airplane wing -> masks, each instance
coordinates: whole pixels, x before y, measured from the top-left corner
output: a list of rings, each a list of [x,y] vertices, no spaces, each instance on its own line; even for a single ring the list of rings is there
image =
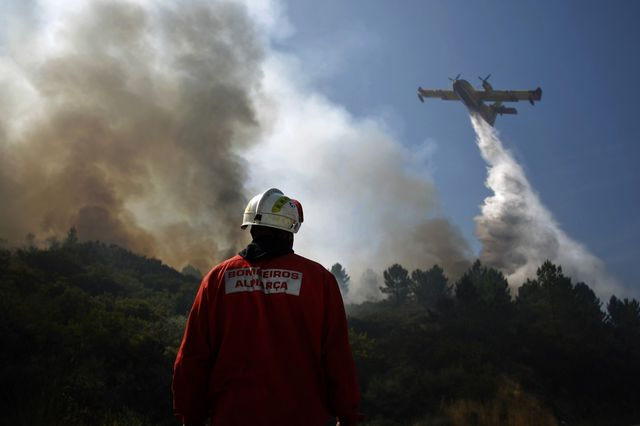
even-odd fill
[[[522,100],[528,100],[533,106],[534,102],[541,100],[542,90],[539,86],[536,90],[526,91],[507,91],[501,90],[481,91],[476,93],[481,99],[483,101],[508,102],[516,102]]]
[[[425,98],[439,98],[443,100],[458,100],[460,99],[454,91],[450,90],[438,90],[422,89],[420,86],[418,89],[418,97],[423,103]]]

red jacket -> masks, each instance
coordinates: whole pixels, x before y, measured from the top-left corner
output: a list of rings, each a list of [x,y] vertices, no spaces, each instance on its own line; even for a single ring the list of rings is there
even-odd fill
[[[318,263],[292,253],[270,259],[250,262],[238,255],[214,267],[203,279],[188,319],[184,337],[175,362],[172,386],[174,413],[185,424],[198,423],[211,416],[213,426],[325,425],[329,416],[341,416],[356,422],[359,393],[343,304],[336,280],[333,275]]]

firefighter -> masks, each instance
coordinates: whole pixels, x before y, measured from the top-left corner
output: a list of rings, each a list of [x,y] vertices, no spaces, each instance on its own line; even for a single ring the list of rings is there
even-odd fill
[[[274,188],[253,197],[246,207],[241,228],[250,227],[252,242],[237,255],[214,267],[203,279],[189,315],[184,335],[174,366],[172,386],[174,414],[184,425],[203,425],[208,420],[215,426],[303,426],[325,426],[329,418],[338,418],[340,426],[350,426],[362,419],[358,413],[359,393],[353,358],[349,344],[346,317],[338,285],[333,275],[322,266],[293,252],[293,237],[303,222],[302,205]]]

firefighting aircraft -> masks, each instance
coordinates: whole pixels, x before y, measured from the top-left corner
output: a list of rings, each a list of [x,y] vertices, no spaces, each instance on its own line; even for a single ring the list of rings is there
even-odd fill
[[[484,78],[478,77],[482,82],[483,91],[479,90],[475,90],[469,82],[460,78],[460,74],[453,79],[449,78],[453,83],[453,90],[435,90],[425,89],[418,87],[417,95],[421,102],[424,102],[424,98],[439,98],[443,100],[461,100],[471,112],[475,112],[481,115],[484,120],[493,127],[497,114],[518,114],[515,108],[502,106],[502,102],[516,102],[522,100],[528,100],[532,105],[541,99],[542,90],[539,86],[536,90],[527,91],[523,90],[512,91],[508,90],[494,90],[488,80],[491,74]],[[493,101],[494,103],[490,105],[485,105],[483,101]]]

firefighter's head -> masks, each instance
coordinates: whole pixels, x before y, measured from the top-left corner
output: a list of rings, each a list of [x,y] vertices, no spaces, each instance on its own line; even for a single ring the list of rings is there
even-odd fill
[[[301,204],[296,200],[291,199],[283,194],[279,189],[272,188],[262,193],[257,195],[250,200],[244,212],[242,226],[242,230],[251,224],[252,237],[254,232],[254,228],[262,228],[264,227],[283,231],[292,235],[298,231],[303,221],[303,212]],[[268,232],[266,231],[257,231],[260,232]]]

